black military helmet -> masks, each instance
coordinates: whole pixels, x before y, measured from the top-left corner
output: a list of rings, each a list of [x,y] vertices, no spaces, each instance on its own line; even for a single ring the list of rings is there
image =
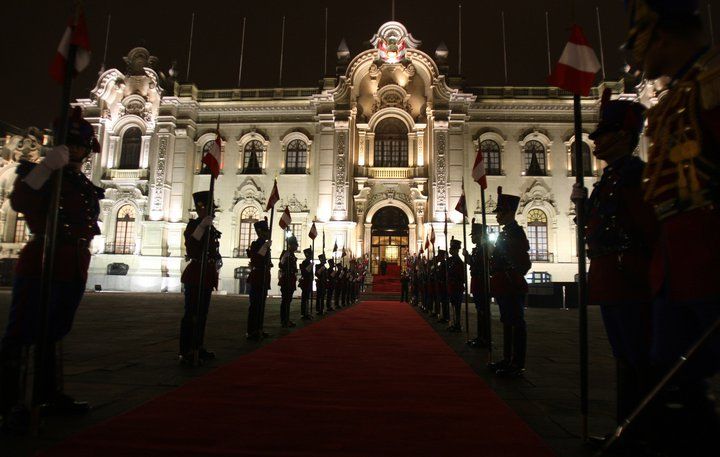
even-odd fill
[[[506,211],[516,212],[520,201],[520,197],[515,195],[505,194],[502,191],[502,186],[498,186],[497,190],[498,196],[498,200],[496,208],[494,212],[496,213]]]
[[[193,194],[193,200],[196,208],[199,206],[206,207],[209,196],[209,191],[199,191],[194,193]],[[213,209],[217,208],[216,207],[213,201]]]
[[[637,102],[626,100],[610,100],[612,92],[610,88],[606,88],[602,96],[600,114],[600,120],[595,130],[589,136],[590,140],[594,140],[602,134],[610,132],[626,131],[637,136],[641,133],[644,123],[644,114],[646,110],[644,106]]]
[[[100,152],[100,145],[96,138],[95,132],[93,126],[82,117],[82,110],[79,106],[75,106],[72,110],[68,123],[67,135],[65,144],[69,146],[79,146],[84,147],[95,153]],[[54,123],[55,132],[57,136],[61,122],[60,119],[56,119]]]

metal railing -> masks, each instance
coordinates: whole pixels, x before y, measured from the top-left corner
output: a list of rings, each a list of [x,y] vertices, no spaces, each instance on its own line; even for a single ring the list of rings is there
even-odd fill
[[[127,179],[131,180],[136,179],[146,179],[148,176],[148,169],[108,169],[107,176],[111,179]]]
[[[135,250],[135,245],[134,241],[129,243],[106,243],[104,251],[107,254],[134,254]]]
[[[554,263],[554,255],[555,254],[543,251],[530,250],[529,255],[531,261],[536,262],[541,262]]]

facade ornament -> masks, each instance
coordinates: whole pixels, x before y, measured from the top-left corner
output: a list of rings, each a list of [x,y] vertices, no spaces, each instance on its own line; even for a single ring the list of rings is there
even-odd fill
[[[292,194],[291,196],[286,199],[284,198],[281,199],[276,206],[276,211],[283,211],[286,206],[290,212],[309,212],[309,208],[307,204],[307,199],[302,203],[297,199],[296,194]]]
[[[554,208],[558,208],[550,188],[545,183],[539,180],[533,180],[523,193],[521,199],[519,206],[519,211],[523,211],[528,205],[533,206],[546,206],[546,204]]]
[[[371,39],[371,45],[377,49],[377,61],[382,63],[395,64],[405,61],[406,57],[406,53],[408,49],[414,49],[420,47],[421,41],[415,39],[408,32],[404,25],[398,22],[391,21],[382,25],[377,32]]]

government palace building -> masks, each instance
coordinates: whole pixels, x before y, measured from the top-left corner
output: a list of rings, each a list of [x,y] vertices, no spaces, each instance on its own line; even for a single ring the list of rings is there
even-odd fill
[[[180,275],[186,263],[183,233],[188,219],[195,217],[192,192],[209,189],[210,177],[200,160],[215,139],[218,123],[222,142],[222,168],[215,187],[216,227],[222,233],[219,293],[244,293],[249,261],[245,250],[254,238],[253,222],[271,216],[264,209],[276,178],[280,195],[274,219],[272,254],[276,267],[285,235],[277,223],[287,206],[292,218],[291,230],[303,249],[310,246],[309,228],[316,222],[315,252],[331,257],[334,244],[354,257],[369,256],[371,273],[377,273],[379,262],[402,265],[406,257],[417,253],[434,227],[437,248],[445,249],[444,227],[447,216],[448,236],[463,240],[462,216],[454,209],[465,186],[469,218],[481,219],[481,189],[470,177],[478,148],[484,153],[488,180],[486,195],[489,231],[495,234],[499,228],[493,215],[498,189],[521,197],[517,218],[529,237],[533,265],[527,279],[532,282],[572,282],[577,272],[575,214],[570,195],[575,179],[571,156],[574,150],[573,95],[552,87],[466,87],[459,77],[449,75],[448,49],[443,45],[429,55],[400,22],[386,22],[371,39],[371,48],[352,56],[343,41],[337,51],[336,76],[327,76],[316,88],[202,89],[191,83],[179,83],[157,70],[157,60],[146,48],[133,48],[125,58],[126,68],[105,70],[87,97],[75,101],[95,128],[103,150],[86,163],[85,174],[106,191],[100,214],[102,235],[95,237],[87,289],[118,291],[180,292]],[[15,214],[8,203],[19,160],[39,160],[46,135],[32,128],[25,134],[4,136],[0,164],[0,257],[11,263],[29,236],[22,214]],[[605,81],[582,100],[584,161],[587,187],[592,187],[604,165],[592,156],[593,143],[586,137],[597,122],[600,95],[605,86],[613,89],[615,97],[636,97],[623,93],[623,83]],[[271,294],[279,293],[274,267]]]

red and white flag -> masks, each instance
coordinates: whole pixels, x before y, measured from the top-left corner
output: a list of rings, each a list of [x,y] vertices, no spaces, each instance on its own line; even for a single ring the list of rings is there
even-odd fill
[[[464,190],[464,186],[463,185],[462,194],[455,208],[455,210],[459,212],[465,217],[467,217],[467,211],[465,194]]]
[[[76,25],[73,28],[74,17],[69,21],[58,47],[57,52],[50,67],[50,76],[60,84],[64,83],[66,71],[66,67],[69,51],[71,44],[77,46],[73,76],[84,70],[89,65],[91,53],[87,26],[84,15],[82,11],[78,16]]]
[[[284,210],[279,222],[280,227],[284,230],[286,230],[289,228],[292,221],[291,215],[288,207],[286,206],[285,210]]]
[[[473,166],[472,175],[473,180],[479,184],[483,190],[487,188],[487,182],[485,166],[484,159],[481,147],[478,145],[478,150],[476,158]]]
[[[222,142],[219,130],[216,133],[216,138],[211,145],[209,149],[206,154],[202,158],[202,162],[209,168],[213,178],[217,178],[219,174],[220,170],[221,156]]]
[[[581,29],[578,25],[573,25],[570,38],[553,72],[548,79],[548,83],[577,95],[585,96],[589,95],[596,74],[601,67],[596,55],[594,51],[589,44]]]
[[[425,250],[429,249],[430,243],[427,237],[426,235]]]
[[[313,222],[308,235],[310,239],[314,240],[317,236],[317,230],[315,224],[315,222]]]
[[[277,180],[275,180],[274,185],[269,198],[268,201],[265,211],[269,211],[273,209],[275,204],[279,201],[280,198],[279,193],[277,186]]]
[[[435,236],[434,227],[431,226],[430,243],[434,245],[435,245],[436,238]],[[426,247],[427,249],[427,246]]]

